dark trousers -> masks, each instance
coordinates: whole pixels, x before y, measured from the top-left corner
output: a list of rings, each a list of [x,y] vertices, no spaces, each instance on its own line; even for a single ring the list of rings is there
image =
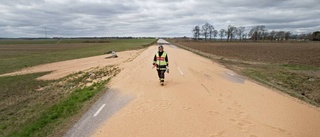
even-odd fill
[[[166,70],[157,70],[159,79],[160,79],[160,82],[164,82],[165,74],[164,75],[165,71]]]
[[[165,74],[166,70],[166,66],[157,66],[158,78],[159,76],[160,82],[164,82]]]

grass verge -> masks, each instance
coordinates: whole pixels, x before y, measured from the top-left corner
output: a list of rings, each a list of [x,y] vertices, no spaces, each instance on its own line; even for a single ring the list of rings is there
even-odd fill
[[[81,89],[77,89],[67,97],[68,98],[62,100],[49,108],[45,111],[41,113],[39,118],[29,120],[29,122],[23,126],[21,130],[17,131],[15,131],[12,133],[8,135],[8,137],[12,137],[21,136],[25,137],[36,136],[42,137],[44,136],[48,136],[54,133],[54,132],[59,125],[64,122],[67,122],[69,118],[75,115],[81,110],[85,103],[98,93],[105,89],[104,85],[107,81],[104,82],[92,85],[92,86]]]
[[[4,88],[5,90],[1,92],[5,95],[1,97],[1,105],[0,112],[1,119],[0,136],[11,137],[21,136],[25,137],[32,136],[62,136],[70,126],[86,112],[90,107],[105,91],[105,85],[110,79],[120,72],[120,68],[113,66],[108,66],[101,68],[94,68],[73,74],[61,79],[53,81],[38,81],[36,78],[45,74],[46,73],[31,74],[18,76],[4,77],[0,77],[0,81],[11,85],[8,85],[0,84],[0,88]],[[10,88],[17,89],[16,87],[21,87],[22,90],[10,90]]]

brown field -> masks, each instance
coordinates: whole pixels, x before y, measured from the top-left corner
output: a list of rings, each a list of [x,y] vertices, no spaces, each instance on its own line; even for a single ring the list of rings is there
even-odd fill
[[[197,42],[188,40],[171,39],[170,42],[199,54],[203,56],[211,58],[221,63],[227,67],[260,83],[270,87],[275,88],[288,94],[303,100],[316,106],[320,106],[320,51],[320,43],[318,42],[289,43],[253,42],[207,42],[201,41]]]
[[[306,65],[320,67],[320,43],[268,43],[248,42],[244,43],[236,42],[203,42],[181,41],[176,41],[176,43],[182,45],[198,50],[208,53],[214,54],[220,56],[247,61],[260,62],[272,63],[277,64],[287,64]]]

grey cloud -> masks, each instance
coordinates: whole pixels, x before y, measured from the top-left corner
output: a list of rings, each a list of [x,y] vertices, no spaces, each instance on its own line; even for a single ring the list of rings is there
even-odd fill
[[[2,16],[0,19],[0,37],[18,37],[29,36],[42,37],[44,34],[44,28],[47,28],[48,35],[51,37],[58,36],[151,36],[191,36],[191,29],[196,25],[202,25],[207,22],[212,23],[218,30],[225,28],[229,25],[240,26],[245,26],[247,29],[256,25],[266,25],[268,29],[289,30],[293,32],[310,31],[319,30],[319,19],[317,17],[320,13],[320,5],[318,0],[306,0],[302,1],[296,0],[283,0],[285,1],[271,0],[267,1],[263,0],[201,0],[197,1],[193,0],[146,0],[142,1],[138,0],[100,1],[92,0],[88,1],[76,0],[31,0],[27,1],[23,0],[3,0],[0,4],[0,13]]]

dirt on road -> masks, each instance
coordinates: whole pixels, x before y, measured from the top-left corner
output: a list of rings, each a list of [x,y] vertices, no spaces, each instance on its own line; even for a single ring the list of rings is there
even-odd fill
[[[244,78],[227,69],[223,66],[185,50],[177,48],[174,46],[167,45],[163,47],[168,54],[170,67],[170,73],[166,75],[165,85],[161,86],[157,77],[156,70],[152,69],[152,60],[154,55],[157,50],[157,46],[152,46],[145,50],[136,58],[132,61],[121,65],[124,69],[114,78],[110,82],[109,88],[124,96],[134,96],[134,99],[105,121],[95,132],[92,136],[95,137],[115,136],[120,137],[136,136],[140,137],[159,136],[165,137],[173,136],[216,137],[263,137],[267,136],[280,137],[317,137],[320,133],[320,112],[318,108],[309,105],[275,90],[269,89]],[[109,111],[106,107],[101,111]]]
[[[112,55],[103,55],[85,58],[71,60],[58,62],[47,64],[37,66],[24,69],[20,71],[5,74],[1,75],[0,76],[20,75],[32,73],[45,72],[53,72],[51,73],[38,78],[40,80],[53,80],[57,79],[62,78],[70,74],[96,67],[102,67],[110,65],[118,65],[122,63],[128,62],[130,61],[142,52],[143,50],[139,49],[141,50],[135,50],[119,52],[117,53],[118,57],[119,58],[107,58],[111,56]]]

